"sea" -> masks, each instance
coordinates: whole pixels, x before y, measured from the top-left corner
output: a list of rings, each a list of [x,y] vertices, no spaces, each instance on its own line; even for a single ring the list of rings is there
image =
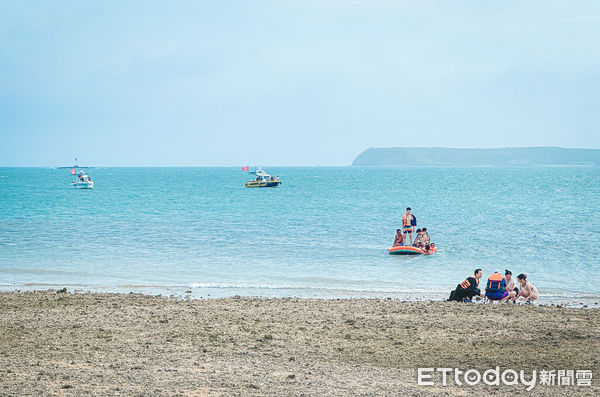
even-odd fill
[[[483,268],[484,281],[492,271],[511,270],[514,276],[524,272],[540,292],[540,302],[582,306],[598,305],[600,298],[600,167],[510,167],[265,167],[268,172],[281,178],[282,184],[277,188],[244,188],[249,175],[238,167],[96,168],[87,170],[95,184],[94,189],[72,189],[70,169],[44,168],[0,168],[0,291],[66,288],[71,291],[140,293],[195,298],[245,296],[317,298],[389,298],[405,300],[445,300],[453,289],[477,268]],[[420,227],[426,227],[439,252],[428,256],[395,256],[387,254],[406,207],[411,207]]]

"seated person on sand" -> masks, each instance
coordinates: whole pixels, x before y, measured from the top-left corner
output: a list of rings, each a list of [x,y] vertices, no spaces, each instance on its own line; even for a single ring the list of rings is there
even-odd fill
[[[499,301],[509,296],[506,290],[506,281],[499,271],[497,271],[489,276],[488,281],[486,285],[486,291],[485,295],[491,302],[495,301]]]
[[[404,238],[401,229],[397,229],[395,239],[393,244],[394,248],[396,246],[402,246],[404,241]]]
[[[479,281],[482,276],[482,269],[476,269],[473,276],[468,277],[467,279],[457,286],[455,290],[451,292],[450,296],[448,301],[459,301],[470,302],[473,296],[481,296],[481,292],[478,287]]]
[[[506,301],[514,300],[519,291],[519,289],[515,286],[515,282],[513,278],[512,277],[512,273],[509,269],[505,269],[506,290],[509,294],[504,298],[499,301],[500,303]]]
[[[534,285],[527,281],[527,274],[518,274],[517,278],[521,286],[520,290],[513,300],[516,301],[520,297],[528,303],[535,301],[538,298],[539,294],[537,289]]]

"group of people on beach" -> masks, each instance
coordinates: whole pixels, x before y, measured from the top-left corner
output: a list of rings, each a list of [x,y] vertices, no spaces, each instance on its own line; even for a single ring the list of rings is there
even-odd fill
[[[393,246],[402,246],[406,245],[406,238],[409,237],[410,245],[421,249],[429,250],[431,246],[435,246],[435,243],[431,243],[430,237],[426,228],[420,228],[415,230],[417,223],[417,219],[411,212],[411,208],[407,207],[402,219],[402,229],[397,229],[394,241]],[[413,231],[416,235],[413,243]]]
[[[522,273],[517,276],[520,287],[517,287],[510,270],[505,270],[504,276],[498,271],[491,274],[488,279],[484,292],[479,289],[479,281],[483,275],[482,269],[475,269],[474,274],[458,285],[451,293],[448,301],[456,301],[471,302],[474,297],[480,297],[487,301],[491,302],[498,301],[499,303],[506,302],[516,302],[519,298],[527,303],[531,303],[537,299],[539,295],[537,288],[531,283],[527,281],[527,275]]]
[[[471,302],[474,297],[479,297],[490,302],[498,301],[499,303],[506,302],[516,302],[519,298],[527,303],[531,303],[538,299],[539,294],[537,288],[531,283],[527,281],[527,275],[522,273],[517,276],[518,286],[512,276],[512,272],[506,268],[504,276],[497,270],[489,276],[484,292],[480,291],[479,282],[483,275],[482,269],[475,269],[473,276],[467,277],[465,281],[457,285],[456,289],[452,291],[448,300],[455,301]],[[402,219],[402,229],[397,229],[393,247],[406,245],[407,236],[409,237],[410,245],[414,247],[420,248],[425,251],[429,251],[431,247],[435,247],[435,243],[431,243],[427,228],[421,228],[414,230],[417,224],[417,220],[410,207],[407,207]],[[416,235],[413,243],[413,232],[415,231]]]

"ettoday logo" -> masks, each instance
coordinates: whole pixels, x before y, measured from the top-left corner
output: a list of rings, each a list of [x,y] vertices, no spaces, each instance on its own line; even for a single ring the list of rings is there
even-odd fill
[[[531,390],[538,384],[548,386],[592,386],[592,370],[539,370],[541,371],[533,370],[528,373],[522,370],[518,371],[511,369],[500,370],[498,366],[492,369],[487,369],[483,373],[475,369],[462,370],[457,368],[418,368],[418,377],[417,384],[420,386],[433,386],[436,384],[435,375],[441,376],[441,382],[442,386],[448,386],[449,379],[453,379],[455,385],[460,386],[474,386],[482,382],[487,385],[492,386],[498,386],[501,384],[509,386],[516,386],[521,385],[525,386],[527,391]]]

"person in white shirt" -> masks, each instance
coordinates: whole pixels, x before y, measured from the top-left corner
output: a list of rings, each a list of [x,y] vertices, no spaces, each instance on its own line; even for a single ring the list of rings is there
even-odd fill
[[[504,298],[499,301],[500,303],[511,300],[515,301],[514,300],[519,291],[519,289],[515,286],[515,282],[512,278],[512,273],[510,270],[506,269],[505,270],[506,290],[509,294]]]

